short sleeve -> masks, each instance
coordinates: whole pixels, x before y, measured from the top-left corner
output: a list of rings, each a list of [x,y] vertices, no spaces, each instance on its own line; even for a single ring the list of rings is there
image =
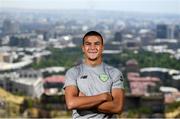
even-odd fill
[[[124,89],[124,78],[122,73],[118,70],[117,70],[114,75],[113,80],[112,88],[120,88]]]
[[[65,87],[72,85],[77,86],[77,82],[76,82],[78,74],[78,71],[74,68],[72,68],[68,70],[65,75],[65,82],[63,87],[65,90]]]

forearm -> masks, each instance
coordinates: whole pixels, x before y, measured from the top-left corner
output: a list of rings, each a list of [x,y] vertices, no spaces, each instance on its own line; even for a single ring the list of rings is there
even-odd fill
[[[100,95],[97,95],[93,96],[79,96],[73,97],[72,96],[71,101],[66,102],[68,103],[67,106],[68,104],[68,109],[71,109],[69,110],[74,109],[87,109],[92,108],[100,104],[105,101],[107,100],[102,96]]]
[[[108,102],[104,102],[97,106],[97,110],[100,112],[107,113],[120,113],[122,111],[123,105],[122,104],[118,105],[114,102],[112,101],[106,101]]]
[[[77,88],[74,86],[68,86],[70,87],[66,87],[65,92],[65,96],[67,107],[69,110],[76,109],[89,109],[94,107],[104,102],[104,101],[108,101],[112,100],[112,97],[109,92],[98,94],[99,95],[87,96],[80,92],[78,92]]]
[[[113,89],[112,91],[112,95],[113,99],[110,101],[108,101],[104,102],[97,106],[97,110],[101,112],[108,113],[121,113],[123,109],[124,103],[124,90],[118,89]]]

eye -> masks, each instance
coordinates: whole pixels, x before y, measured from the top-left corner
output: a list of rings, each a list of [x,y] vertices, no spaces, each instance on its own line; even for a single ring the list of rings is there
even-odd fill
[[[85,42],[85,45],[89,45],[88,46],[92,44],[88,42]]]
[[[95,42],[95,45],[100,45],[102,43],[98,42]]]

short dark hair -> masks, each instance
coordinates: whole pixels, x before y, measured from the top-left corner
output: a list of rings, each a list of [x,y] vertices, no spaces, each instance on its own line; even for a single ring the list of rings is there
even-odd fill
[[[99,32],[95,31],[90,31],[86,33],[83,38],[83,44],[84,46],[84,41],[87,36],[99,36],[101,38],[102,42],[103,45],[103,38],[101,34]]]

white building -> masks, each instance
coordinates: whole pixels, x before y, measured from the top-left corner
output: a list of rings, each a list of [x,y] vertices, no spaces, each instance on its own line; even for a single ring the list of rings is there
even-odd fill
[[[43,92],[44,91],[43,86],[43,80],[42,76],[40,72],[35,70],[21,70],[17,72],[5,73],[0,75],[0,86],[7,90],[11,92],[16,93],[33,97],[35,97],[39,98]]]

